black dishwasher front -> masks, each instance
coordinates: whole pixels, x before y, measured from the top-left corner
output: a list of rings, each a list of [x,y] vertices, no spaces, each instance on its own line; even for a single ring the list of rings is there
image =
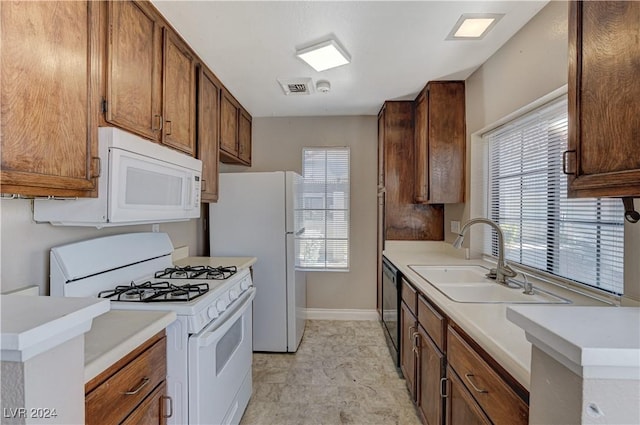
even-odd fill
[[[400,338],[399,317],[401,296],[400,295],[400,280],[398,271],[387,259],[383,257],[382,302],[382,320],[385,331],[385,336],[395,364],[398,369],[400,366],[400,352],[399,348]]]

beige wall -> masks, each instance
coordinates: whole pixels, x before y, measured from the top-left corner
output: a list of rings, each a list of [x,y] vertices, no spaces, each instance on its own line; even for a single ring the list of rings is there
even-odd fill
[[[301,172],[302,147],[345,146],[351,147],[351,189],[350,272],[311,272],[307,274],[307,303],[309,308],[342,309],[375,309],[376,299],[376,214],[377,191],[376,184],[377,160],[377,116],[345,116],[341,117],[267,118],[254,118],[253,123],[252,168],[224,165],[221,171],[265,171],[288,170]]]
[[[568,4],[563,1],[552,1],[474,73],[466,81],[467,159],[466,203],[445,206],[445,217],[446,241],[453,241],[456,237],[449,231],[449,221],[454,220],[465,221],[470,218],[470,202],[477,192],[472,191],[470,164],[471,147],[470,143],[472,134],[495,123],[504,117],[567,84],[568,44]],[[640,301],[640,266],[637,261],[637,256],[640,249],[640,225],[626,225],[625,226],[625,294]]]
[[[106,229],[75,227],[59,227],[44,223],[34,223],[32,212],[32,200],[10,200],[2,199],[0,203],[0,271],[0,292],[10,291],[28,285],[39,285],[41,295],[49,294],[49,249],[55,246],[97,237],[130,232],[151,231],[151,225],[126,226]],[[174,246],[189,245],[191,255],[201,255],[203,251],[204,239],[200,220],[192,220],[187,222],[160,224],[160,231],[168,233]]]

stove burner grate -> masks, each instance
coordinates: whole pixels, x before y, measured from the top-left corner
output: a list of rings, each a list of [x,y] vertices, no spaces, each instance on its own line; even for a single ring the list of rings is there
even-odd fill
[[[179,267],[178,266],[170,268],[155,273],[155,278],[182,279],[193,279],[216,280],[223,280],[229,278],[237,272],[237,266],[222,267],[200,266],[189,266]]]
[[[130,285],[118,285],[114,289],[102,291],[98,293],[98,297],[103,298],[107,298],[118,301],[151,302],[156,302],[191,301],[208,292],[210,286],[206,283],[188,284],[179,286],[166,282],[146,282],[136,284],[132,281]]]

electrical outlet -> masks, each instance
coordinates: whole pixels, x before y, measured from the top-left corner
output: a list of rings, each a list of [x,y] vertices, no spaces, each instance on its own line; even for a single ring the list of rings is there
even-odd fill
[[[460,221],[451,221],[450,224],[450,231],[453,233],[459,234],[460,232]]]
[[[152,232],[157,233],[161,230],[160,229],[159,224],[152,224]]]

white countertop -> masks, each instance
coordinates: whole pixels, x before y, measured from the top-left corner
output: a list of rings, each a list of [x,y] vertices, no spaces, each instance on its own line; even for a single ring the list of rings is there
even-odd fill
[[[73,298],[40,296],[0,295],[0,304],[1,318],[0,322],[1,334],[2,361],[25,361],[41,353],[59,345],[88,331],[94,318],[110,310],[110,301],[94,298]]]
[[[529,306],[509,306],[507,313],[507,318],[524,329],[529,341],[578,375],[590,379],[629,379],[640,380],[640,307],[623,307],[617,308],[570,306],[560,309],[544,305]]]
[[[186,257],[179,260],[175,260],[174,264],[178,266],[200,266],[223,267],[235,266],[239,269],[247,268],[256,263],[257,259],[256,257]]]
[[[176,312],[164,311],[134,311],[112,310],[95,318],[91,330],[85,336],[84,356],[85,360],[84,377],[86,383],[108,368],[148,339],[164,329],[176,319]]]
[[[506,315],[508,304],[486,304],[460,303],[452,301],[412,270],[408,265],[468,265],[473,264],[491,266],[491,264],[482,260],[465,260],[463,250],[454,249],[450,244],[442,242],[387,242],[383,255],[398,268],[400,272],[444,312],[451,319],[456,323],[519,382],[528,390],[530,386],[531,343],[526,339],[524,330],[508,320]],[[535,286],[544,288],[573,302],[572,306],[581,305],[605,306],[606,304],[589,297],[584,297],[562,288],[530,279]],[[548,309],[558,309],[571,308],[566,305],[545,305]]]

